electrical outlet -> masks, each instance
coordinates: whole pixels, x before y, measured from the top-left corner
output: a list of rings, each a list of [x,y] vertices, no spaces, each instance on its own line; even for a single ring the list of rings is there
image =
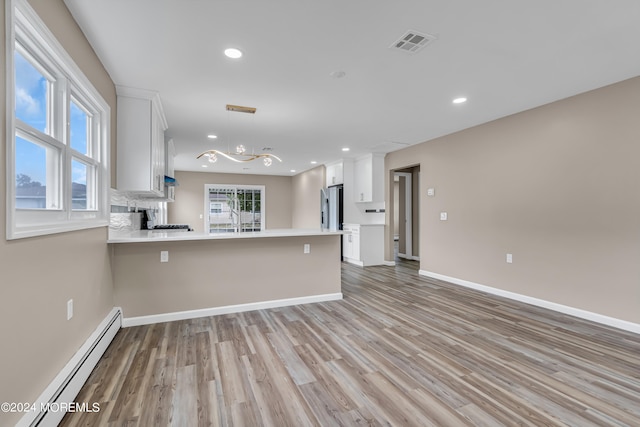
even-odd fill
[[[160,262],[165,263],[169,261],[169,252],[167,251],[161,251],[160,258]]]
[[[67,320],[70,320],[73,316],[73,299],[71,299],[67,301]]]
[[[427,196],[432,197],[436,196],[435,195],[435,189],[433,188],[428,188],[427,191]]]
[[[309,254],[310,252],[310,244],[304,244],[303,253],[305,254]]]
[[[506,261],[507,263],[511,263],[513,262],[512,258],[512,254],[508,253],[507,255],[506,253]]]

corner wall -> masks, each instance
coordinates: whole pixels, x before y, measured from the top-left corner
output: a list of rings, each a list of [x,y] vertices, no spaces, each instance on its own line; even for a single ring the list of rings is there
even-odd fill
[[[640,77],[631,79],[388,154],[384,162],[388,183],[393,185],[391,170],[420,163],[420,269],[636,323],[640,323],[640,200],[638,193],[640,182]],[[391,243],[393,226],[387,223],[386,260],[392,260]],[[425,197],[425,190],[430,187],[436,188],[436,197]],[[448,221],[439,221],[439,212],[448,212]],[[506,264],[506,253],[513,253],[513,264]],[[391,203],[389,189],[386,203]]]
[[[5,241],[6,197],[6,92],[4,59],[6,55],[5,1],[0,10],[0,53],[3,65],[0,69],[0,133],[0,162],[2,166],[0,176],[0,222],[1,226],[0,249],[0,334],[2,338],[2,350],[0,358],[0,402],[34,402],[90,335],[113,307],[113,287],[107,243],[107,227],[11,241]],[[61,0],[32,0],[29,2],[111,107],[111,135],[115,138],[116,97],[113,83]],[[15,413],[0,413],[0,425],[14,425],[23,415]],[[66,304],[68,299],[74,299],[74,316],[70,321],[66,321]],[[112,141],[112,153],[116,143]]]
[[[322,165],[294,176],[292,179],[292,198],[293,202],[292,225],[293,228],[311,229],[317,229],[321,227],[321,214],[320,193],[325,184],[325,166]]]

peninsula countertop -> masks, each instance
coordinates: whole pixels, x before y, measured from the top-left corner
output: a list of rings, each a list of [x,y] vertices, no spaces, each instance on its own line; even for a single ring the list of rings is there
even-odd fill
[[[256,232],[214,233],[207,233],[191,231],[165,231],[145,230],[127,231],[109,230],[109,235],[107,243],[132,243],[153,242],[176,241],[215,240],[241,239],[310,236],[321,236],[340,235],[345,233],[341,230],[332,231],[321,229],[269,229],[264,231]]]

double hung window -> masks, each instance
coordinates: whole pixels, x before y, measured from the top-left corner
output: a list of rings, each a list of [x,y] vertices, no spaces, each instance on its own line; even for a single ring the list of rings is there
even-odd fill
[[[10,9],[11,19],[10,48],[7,53],[7,63],[12,65],[7,76],[8,107],[7,112],[8,133],[7,144],[7,220],[7,238],[17,238],[108,225],[109,151],[109,106],[99,94],[31,8],[25,0],[14,0]]]

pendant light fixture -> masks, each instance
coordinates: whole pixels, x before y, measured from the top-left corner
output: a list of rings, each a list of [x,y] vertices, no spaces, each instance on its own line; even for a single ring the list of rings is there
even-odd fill
[[[212,149],[203,152],[198,155],[196,159],[207,158],[209,163],[216,163],[219,155],[229,160],[240,163],[254,161],[252,160],[262,159],[265,166],[268,167],[272,165],[274,159],[282,163],[282,160],[277,156],[270,153],[262,153],[258,154],[254,153],[247,153],[246,147],[242,144],[238,144],[236,147],[235,152]],[[227,104],[225,109],[229,112],[239,112],[251,114],[255,114],[258,109],[251,107],[247,107]]]

